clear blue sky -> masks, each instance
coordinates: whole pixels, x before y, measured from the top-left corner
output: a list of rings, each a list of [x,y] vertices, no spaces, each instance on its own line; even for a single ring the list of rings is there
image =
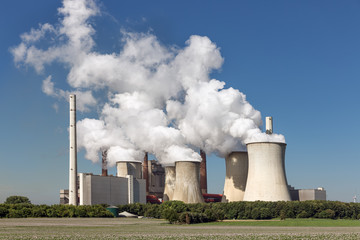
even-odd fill
[[[226,83],[226,87],[233,87],[246,94],[249,102],[265,116],[274,116],[274,131],[285,135],[287,144],[286,167],[288,183],[297,188],[308,188],[325,187],[329,200],[351,201],[354,195],[360,196],[359,178],[360,162],[360,129],[358,123],[360,119],[360,67],[360,1],[354,1],[198,1],[97,1],[103,14],[94,18],[92,22],[96,32],[94,39],[99,52],[118,52],[120,48],[121,29],[136,32],[151,32],[166,46],[185,47],[185,41],[192,35],[208,36],[219,48],[225,60],[220,71],[211,76]],[[16,67],[9,49],[21,43],[20,35],[44,23],[56,24],[59,18],[57,10],[62,5],[60,1],[38,0],[34,1],[15,0],[3,2],[0,11],[0,101],[1,107],[0,130],[0,203],[11,195],[27,195],[32,202],[51,204],[59,202],[59,189],[68,187],[68,105],[66,101],[59,101],[44,94],[40,86],[47,75],[37,73],[29,66]],[[208,188],[211,193],[222,193],[225,171],[224,160],[211,156],[208,160]],[[55,65],[48,66],[47,73],[57,76],[57,87],[69,89],[66,80],[67,70]],[[94,164],[84,158],[80,151],[78,165],[79,172],[101,173],[100,164]],[[95,116],[95,113],[78,114],[78,119]],[[58,112],[53,107],[54,102],[58,104]]]

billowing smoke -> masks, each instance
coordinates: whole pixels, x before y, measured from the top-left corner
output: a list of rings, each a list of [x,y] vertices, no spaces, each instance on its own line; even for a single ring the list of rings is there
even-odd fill
[[[51,75],[44,79],[42,89],[45,94],[64,100],[70,92],[78,95],[78,110],[83,111],[91,111],[96,107],[101,109],[98,119],[85,119],[78,121],[78,146],[86,150],[86,157],[94,162],[99,161],[99,152],[107,148],[109,165],[114,165],[116,161],[142,160],[145,152],[153,153],[162,164],[169,165],[181,160],[202,161],[196,150],[201,147],[207,154],[214,153],[222,157],[234,150],[243,149],[247,141],[269,141],[284,142],[284,136],[275,134],[267,135],[261,132],[259,128],[262,124],[260,112],[256,110],[248,103],[244,94],[234,88],[225,88],[225,83],[209,77],[212,72],[221,68],[223,61],[219,48],[209,38],[201,36],[191,36],[183,48],[177,47],[168,47],[161,44],[156,37],[150,33],[133,33],[122,30],[123,47],[117,52],[105,54],[94,51],[95,43],[93,37],[95,30],[89,21],[101,12],[93,0],[64,0],[63,5],[58,11],[61,18],[60,22],[53,25],[46,23],[21,35],[22,42],[11,50],[14,57],[15,64],[32,66],[39,73],[45,73],[48,65],[56,63],[68,70],[67,81],[72,90],[68,91],[56,88]],[[99,107],[99,100],[93,96],[100,92],[107,92],[106,103]],[[45,40],[49,40],[46,48],[39,45]]]

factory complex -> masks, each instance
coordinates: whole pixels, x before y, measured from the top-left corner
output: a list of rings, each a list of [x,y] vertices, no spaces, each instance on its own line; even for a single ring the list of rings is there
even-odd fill
[[[317,200],[326,200],[326,192],[324,188],[310,189],[296,189],[288,184],[285,169],[285,157],[286,143],[278,142],[250,142],[246,144],[247,151],[234,151],[228,154],[225,159],[226,173],[223,192],[219,194],[209,194],[207,188],[206,153],[200,149],[201,162],[189,161],[176,161],[173,166],[161,166],[157,160],[149,160],[146,152],[144,159],[130,159],[126,161],[120,161],[116,163],[117,172],[116,176],[108,175],[107,168],[107,149],[102,150],[102,175],[96,175],[89,173],[78,173],[77,166],[76,119],[76,95],[70,95],[70,121],[69,136],[70,144],[69,189],[60,190],[60,204],[91,205],[98,204],[119,205],[131,203],[160,203],[164,201],[177,200],[187,203],[247,201],[294,201]],[[273,117],[266,117],[266,134],[273,134]]]

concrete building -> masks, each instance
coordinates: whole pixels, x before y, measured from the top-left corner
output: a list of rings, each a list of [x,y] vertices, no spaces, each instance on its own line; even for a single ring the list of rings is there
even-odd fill
[[[326,191],[324,188],[320,187],[316,189],[296,189],[290,186],[289,185],[290,196],[291,194],[291,198],[293,201],[297,201],[316,200],[326,200]]]
[[[148,163],[148,176],[149,190],[148,194],[151,195],[155,195],[157,198],[162,199],[163,197],[165,185],[165,170],[158,161],[154,160],[149,160]]]
[[[66,189],[61,189],[60,192],[60,204],[68,204],[69,202],[69,191],[68,189],[64,190]]]
[[[200,183],[200,162],[183,161],[179,161],[175,163],[176,177],[175,187],[173,196],[173,200],[177,200],[182,201],[186,203],[200,203],[204,202],[204,200],[201,192]]]
[[[225,182],[224,187],[224,191],[222,201],[223,202],[243,201],[245,190],[248,174],[248,156],[247,152],[232,152],[225,158],[226,170]]]
[[[126,177],[104,176],[95,175],[91,174],[81,173],[79,175],[79,201],[80,205],[86,205],[103,204],[116,205],[132,203],[138,202],[141,203],[146,203],[146,199],[145,188],[146,188],[144,179],[137,179],[130,175]]]
[[[248,175],[244,197],[243,201],[290,201],[291,199],[288,187],[285,171],[285,151],[286,143],[264,142],[247,143],[249,164],[248,171]]]

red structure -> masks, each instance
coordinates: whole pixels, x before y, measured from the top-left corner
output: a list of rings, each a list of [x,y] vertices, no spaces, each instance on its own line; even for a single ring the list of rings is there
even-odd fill
[[[159,199],[154,195],[147,195],[146,198],[146,202],[148,203],[155,204],[159,204],[161,203]]]
[[[222,198],[223,195],[221,194],[205,194],[203,193],[204,200],[206,203],[213,202],[221,202]]]
[[[202,194],[206,194],[207,192],[207,176],[206,159],[206,153],[202,150],[200,150],[200,155],[202,159],[202,160],[200,164],[200,186]]]

